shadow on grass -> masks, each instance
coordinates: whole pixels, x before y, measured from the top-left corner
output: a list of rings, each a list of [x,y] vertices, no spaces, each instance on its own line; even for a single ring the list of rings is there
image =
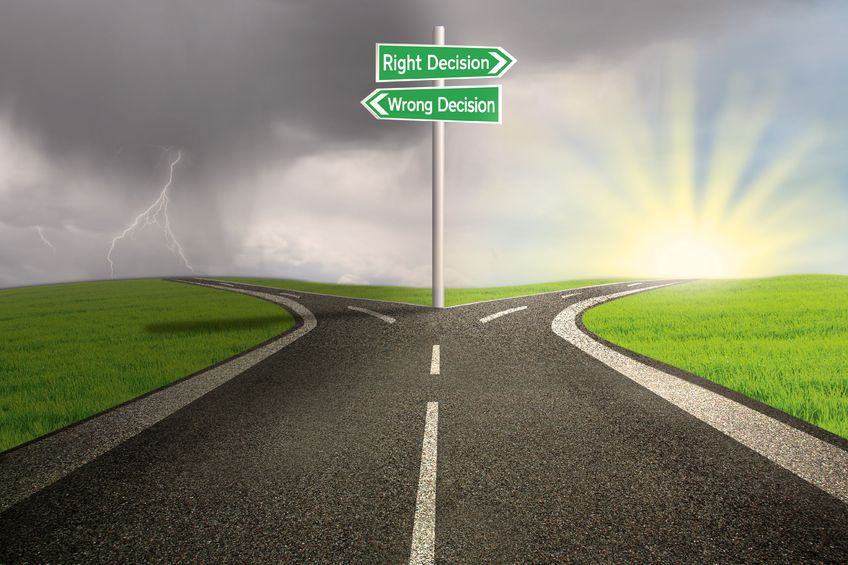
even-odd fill
[[[144,327],[145,331],[159,334],[180,333],[219,332],[263,328],[280,324],[284,321],[280,316],[261,316],[247,318],[180,321],[149,324]]]

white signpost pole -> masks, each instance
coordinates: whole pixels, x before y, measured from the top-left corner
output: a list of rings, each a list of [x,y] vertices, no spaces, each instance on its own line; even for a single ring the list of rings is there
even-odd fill
[[[360,102],[377,120],[432,121],[432,307],[445,308],[444,256],[445,121],[501,124],[501,85],[489,86],[445,87],[445,79],[488,79],[502,77],[515,63],[517,59],[501,47],[445,45],[445,26],[434,26],[432,44],[404,44],[376,43],[375,48],[375,80],[379,82],[434,80],[433,87],[397,88],[377,88]]]
[[[433,218],[432,227],[432,306],[436,308],[444,308],[444,259],[443,255],[444,207],[444,164],[445,122],[436,120],[432,125],[433,138],[432,145],[433,154],[432,159],[432,214]],[[438,45],[445,45],[445,26],[435,26],[433,33],[433,44]],[[434,87],[444,87],[445,83],[444,79],[434,80]]]

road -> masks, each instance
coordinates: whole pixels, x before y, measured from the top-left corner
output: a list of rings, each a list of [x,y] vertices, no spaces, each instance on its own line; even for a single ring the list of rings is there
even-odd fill
[[[848,504],[652,392],[569,343],[552,331],[552,322],[570,303],[635,289],[624,283],[436,310],[407,305],[289,292],[318,319],[311,332],[157,423],[11,507],[0,515],[0,562],[390,562],[423,561],[484,563],[505,562],[845,562],[848,555]],[[844,453],[846,444],[777,414]]]

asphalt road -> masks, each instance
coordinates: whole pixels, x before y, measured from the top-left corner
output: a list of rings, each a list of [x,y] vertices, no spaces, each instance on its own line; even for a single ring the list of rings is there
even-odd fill
[[[626,290],[625,284],[586,289],[578,296],[562,298],[568,291],[442,310],[299,293],[298,301],[315,314],[319,324],[310,333],[143,432],[0,514],[0,562],[405,562],[410,558],[428,403],[438,402],[435,508],[435,559],[439,562],[848,562],[848,506],[607,367],[552,333],[551,322],[568,304],[589,297]],[[527,307],[481,324],[480,318],[521,305]],[[347,306],[365,308],[395,318],[394,324]],[[433,375],[433,345],[439,345],[438,375]]]

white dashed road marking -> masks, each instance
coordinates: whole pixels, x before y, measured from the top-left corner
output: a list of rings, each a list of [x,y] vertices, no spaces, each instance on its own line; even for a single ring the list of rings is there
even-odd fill
[[[416,503],[409,564],[430,564],[434,563],[436,500],[437,444],[438,422],[438,402],[428,402],[427,405],[420,471]]]
[[[580,295],[582,294],[581,292],[577,292],[575,293],[565,294],[560,297],[562,298],[568,298]]]
[[[503,316],[509,314],[526,309],[528,306],[521,306],[519,307],[512,308],[495,313],[480,319],[480,322],[485,324],[493,320]]]
[[[380,319],[387,323],[392,324],[396,322],[395,318],[376,312],[372,310],[360,307],[352,306],[348,306],[348,309],[355,311],[361,312],[375,317]]]
[[[626,286],[630,287],[633,287],[638,286],[642,284],[641,282],[634,282],[636,283],[631,283]]]
[[[432,352],[430,375],[440,375],[440,345],[433,345]]]
[[[842,501],[848,503],[848,452],[840,448],[714,392],[633,359],[605,346],[579,329],[575,321],[581,313],[591,307],[613,299],[665,286],[657,285],[583,300],[566,308],[554,320],[551,327],[554,333],[616,371],[719,431]]]
[[[278,292],[279,295],[286,296],[292,298],[300,299],[299,298],[301,297],[299,295],[283,292]]]

